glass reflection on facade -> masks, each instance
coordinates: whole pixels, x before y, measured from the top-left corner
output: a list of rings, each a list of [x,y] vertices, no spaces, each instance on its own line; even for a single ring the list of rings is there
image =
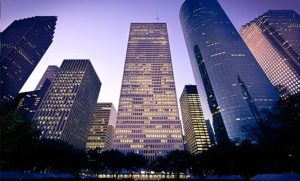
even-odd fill
[[[11,101],[15,98],[21,89],[32,72],[43,56],[50,45],[51,45],[54,33],[57,17],[51,16],[38,16],[19,20],[15,21],[4,30],[1,34],[1,47],[0,70],[0,107]]]
[[[227,136],[230,139],[238,142],[246,138],[251,139],[249,129],[255,128],[257,120],[263,115],[256,115],[255,108],[259,112],[265,109],[270,109],[279,98],[278,93],[262,70],[223,10],[216,0],[186,0],[183,4],[180,11],[180,19],[196,82],[205,118],[213,121],[214,130],[216,135],[217,142],[227,141]]]
[[[300,15],[292,10],[270,10],[242,27],[240,33],[243,39],[270,80],[279,90],[281,92],[281,96],[286,96],[288,93],[293,95],[300,92]],[[287,92],[283,90],[287,88]]]
[[[183,123],[183,126],[185,134],[185,146],[187,150],[188,151],[193,154],[197,154],[201,153],[206,150],[210,147],[212,146],[211,135],[209,135],[209,131],[207,127],[207,123],[205,119],[204,118],[197,89],[196,85],[185,85],[184,89],[180,98],[180,104]]]
[[[174,78],[170,52],[168,36],[166,23],[132,23],[130,29],[128,44],[123,77],[115,135],[114,144],[115,148],[124,152],[136,152],[144,155],[150,160],[154,160],[157,156],[161,156],[172,150],[183,150],[183,145],[181,127],[178,110]]]
[[[98,148],[104,150],[108,149],[112,149],[113,143],[114,129],[117,116],[117,113],[115,108],[112,103],[97,103],[95,110],[93,114],[93,118],[88,137],[86,145],[86,149],[94,149]]]
[[[71,144],[75,147],[81,149],[85,148],[87,137],[95,107],[98,97],[101,85],[101,83],[90,61],[83,59],[72,59],[70,60],[64,60],[57,74],[34,117],[34,121],[36,124],[37,128],[41,130],[41,138],[62,140]]]

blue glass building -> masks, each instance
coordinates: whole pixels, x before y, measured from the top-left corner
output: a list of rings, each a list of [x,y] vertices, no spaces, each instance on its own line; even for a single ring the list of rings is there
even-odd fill
[[[0,70],[0,107],[11,101],[16,97],[19,92],[34,69],[41,59],[52,42],[55,27],[57,19],[57,17],[53,16],[38,16],[19,20],[15,21],[4,30],[1,34],[1,47]]]
[[[278,94],[243,41],[239,34],[217,1],[218,0],[186,0],[183,4],[180,11],[180,19],[196,82],[205,118],[213,120],[213,125],[218,143],[230,139],[236,141],[240,141],[246,138],[251,139],[250,129],[255,128],[257,122],[263,117],[262,110],[267,109],[271,109],[274,104],[279,98]]]

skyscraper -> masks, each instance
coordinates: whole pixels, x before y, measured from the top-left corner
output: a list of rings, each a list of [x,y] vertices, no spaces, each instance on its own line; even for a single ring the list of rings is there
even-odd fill
[[[20,90],[34,69],[41,59],[52,42],[55,27],[57,18],[53,16],[37,16],[34,17],[18,20],[15,21],[4,30],[1,34],[1,47],[0,70],[0,106],[2,106],[6,103],[13,100],[17,95]]]
[[[19,93],[16,97],[14,101],[16,105],[16,113],[19,115],[23,116],[29,120],[32,121],[33,118],[43,99],[47,91],[51,84],[50,80],[46,79],[43,84],[43,86],[39,89],[41,90],[36,90],[32,91]]]
[[[277,86],[283,97],[288,93],[295,94],[300,92],[300,15],[292,10],[271,10],[243,26],[240,30],[240,34],[254,56],[274,86]],[[287,92],[282,91],[286,88]]]
[[[35,90],[33,91],[19,93],[16,97],[14,101],[16,105],[16,112],[18,115],[22,115],[26,117],[28,120],[32,120],[42,100],[47,92],[47,91],[55,77],[59,69],[57,66],[48,66],[48,67],[38,84]]]
[[[130,29],[127,51],[121,90],[116,128],[114,143],[114,147],[124,152],[136,152],[144,155],[150,160],[156,159],[155,157],[163,155],[172,150],[183,149],[183,145],[181,129],[181,125],[179,117],[174,78],[170,52],[168,36],[166,23],[132,23]]]
[[[92,119],[93,114],[101,86],[101,83],[90,61],[81,59],[77,60],[71,59],[73,60],[64,60],[58,72],[34,117],[34,121],[39,129],[41,130],[41,138],[62,140],[71,144],[77,148],[84,149],[86,144],[88,133]]]
[[[87,141],[86,146],[87,149],[94,149],[99,148],[103,150],[107,149],[111,149],[113,145],[113,136],[115,124],[117,116],[117,113],[115,108],[112,103],[97,103],[93,115],[92,123],[89,132]]]
[[[227,141],[227,138],[236,141],[240,141],[246,138],[251,139],[250,130],[255,128],[256,124],[262,117],[261,111],[265,109],[270,109],[278,99],[278,93],[262,70],[246,45],[217,1],[218,0],[186,0],[183,4],[180,11],[180,19],[192,67],[205,117],[207,119],[213,120],[213,126],[215,131],[217,142]]]
[[[208,131],[207,124],[206,120],[204,118],[197,89],[196,85],[185,85],[184,89],[180,98],[180,102],[181,112],[183,122],[183,126],[185,134],[185,144],[187,151],[188,151],[193,154],[197,154],[201,153],[206,150],[213,145]]]
[[[51,83],[53,81],[55,77],[57,72],[58,72],[59,68],[60,67],[53,65],[49,65],[51,66],[48,66],[45,72],[37,85],[35,89],[35,90],[39,90],[41,89],[43,85],[47,78]]]

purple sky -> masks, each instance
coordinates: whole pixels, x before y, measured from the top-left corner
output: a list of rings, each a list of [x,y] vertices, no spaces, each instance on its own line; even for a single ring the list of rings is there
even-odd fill
[[[102,83],[100,94],[98,101],[103,102],[113,102],[117,109],[118,104],[125,57],[130,24],[132,22],[156,22],[156,11],[160,19],[159,22],[166,22],[168,25],[169,38],[177,91],[177,97],[179,98],[185,84],[193,84],[194,80],[179,20],[179,9],[184,0],[1,0],[1,31],[9,25],[13,20],[39,15],[51,15],[58,16],[57,24],[54,37],[54,41],[24,86],[21,91],[29,91],[34,89],[48,65],[60,65],[64,59],[77,58],[90,59]],[[300,0],[218,0],[238,30],[244,24],[255,18],[270,9],[293,9],[300,13]]]

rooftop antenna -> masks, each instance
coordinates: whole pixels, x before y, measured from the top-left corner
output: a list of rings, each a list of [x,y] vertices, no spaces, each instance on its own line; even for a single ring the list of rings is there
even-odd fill
[[[158,22],[160,18],[159,19],[158,12],[156,9],[156,19],[155,17],[156,22]]]

